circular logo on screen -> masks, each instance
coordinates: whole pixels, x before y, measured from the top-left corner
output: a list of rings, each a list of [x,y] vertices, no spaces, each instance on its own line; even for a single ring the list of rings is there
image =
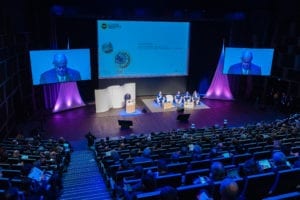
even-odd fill
[[[115,57],[115,63],[119,65],[120,68],[124,68],[128,67],[128,66],[130,63],[130,55],[125,51],[121,51],[117,53]]]
[[[107,28],[107,24],[105,23],[104,22],[101,26],[102,29],[106,29]]]

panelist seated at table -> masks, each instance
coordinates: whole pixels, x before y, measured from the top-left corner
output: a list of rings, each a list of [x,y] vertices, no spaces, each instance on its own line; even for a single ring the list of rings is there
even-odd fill
[[[155,102],[159,104],[163,104],[166,100],[166,99],[163,95],[161,91],[159,91],[158,95],[156,97]]]
[[[191,102],[192,101],[192,97],[188,91],[186,91],[183,97],[185,103],[186,102]]]
[[[178,105],[178,104],[182,104],[183,102],[183,98],[179,90],[176,94],[175,96],[174,94],[174,103]]]
[[[193,93],[192,97],[192,101],[197,105],[201,104],[200,103],[200,94],[195,90]]]

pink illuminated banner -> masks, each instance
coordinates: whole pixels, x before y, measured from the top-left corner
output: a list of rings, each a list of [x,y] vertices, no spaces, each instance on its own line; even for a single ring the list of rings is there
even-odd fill
[[[218,63],[217,68],[215,72],[214,76],[209,88],[204,97],[204,98],[213,99],[232,100],[234,99],[230,89],[228,80],[227,75],[225,75],[222,73],[224,64],[224,45],[223,45],[220,57]]]
[[[75,82],[65,82],[67,83],[62,83],[59,85],[59,89],[58,94],[55,105],[54,104],[53,112],[57,112],[74,108],[85,106],[85,104],[82,99],[78,90],[77,83]]]

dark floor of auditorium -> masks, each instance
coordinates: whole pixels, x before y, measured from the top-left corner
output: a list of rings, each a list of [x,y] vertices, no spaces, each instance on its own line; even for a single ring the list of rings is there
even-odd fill
[[[48,138],[57,138],[61,136],[70,141],[78,141],[83,140],[86,133],[90,130],[97,138],[126,136],[132,133],[137,134],[147,134],[151,132],[168,131],[173,129],[188,128],[193,124],[198,128],[206,127],[216,125],[222,126],[225,118],[231,127],[242,126],[248,123],[254,123],[263,121],[267,122],[286,117],[287,115],[270,106],[263,107],[252,102],[248,101],[228,101],[220,100],[202,99],[202,102],[209,106],[211,109],[191,110],[184,110],[184,114],[189,112],[190,116],[187,122],[182,122],[175,119],[179,115],[178,111],[162,112],[158,112],[152,113],[143,103],[138,96],[136,109],[143,111],[138,115],[121,116],[116,114],[116,109],[112,109],[104,113],[96,113],[95,104],[89,103],[82,107],[56,113],[45,112],[40,118],[40,120],[30,120],[20,125],[22,131],[30,135],[35,128],[43,129],[43,137]],[[129,120],[133,122],[133,126],[128,129],[121,129],[118,124],[118,120]]]

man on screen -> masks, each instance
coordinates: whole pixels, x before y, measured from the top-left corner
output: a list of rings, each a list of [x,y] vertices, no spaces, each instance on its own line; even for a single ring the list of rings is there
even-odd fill
[[[251,51],[244,51],[241,58],[241,62],[233,65],[229,67],[228,74],[233,74],[250,75],[261,75],[261,67],[252,63],[253,55]]]
[[[65,82],[76,81],[81,80],[81,76],[79,72],[76,70],[67,67],[67,59],[65,55],[63,54],[56,54],[55,56],[54,54],[53,62],[54,68],[47,71],[41,74],[40,79],[40,84],[44,84],[60,82]]]

